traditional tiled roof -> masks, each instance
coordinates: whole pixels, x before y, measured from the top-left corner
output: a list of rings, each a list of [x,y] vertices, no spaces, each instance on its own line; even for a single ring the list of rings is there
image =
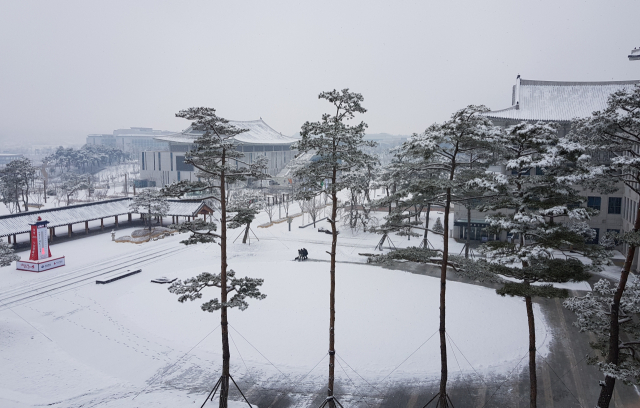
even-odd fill
[[[484,115],[491,118],[530,121],[544,121],[567,122],[576,118],[589,117],[594,111],[601,110],[606,107],[609,95],[620,90],[633,88],[636,84],[640,84],[640,80],[595,82],[571,82],[526,80],[518,78],[513,90],[512,107],[500,110],[488,112]]]
[[[55,227],[62,226],[132,213],[128,206],[132,198],[121,198],[97,202],[73,205],[49,209],[0,216],[0,237],[28,232],[31,224],[35,223],[38,217],[49,222],[48,227]],[[209,209],[202,200],[167,200],[169,204],[168,216],[195,216],[204,208]]]
[[[229,121],[229,124],[242,129],[247,129],[247,131],[240,134],[235,137],[236,140],[244,144],[290,144],[298,140],[293,137],[283,135],[272,128],[261,119],[250,121]],[[202,132],[193,131],[190,127],[182,132],[166,136],[160,136],[154,138],[157,140],[178,143],[192,143]]]

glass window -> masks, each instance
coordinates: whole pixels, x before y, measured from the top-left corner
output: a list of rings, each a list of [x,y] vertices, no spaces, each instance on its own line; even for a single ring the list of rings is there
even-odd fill
[[[601,207],[601,197],[595,197],[589,196],[587,202],[587,207],[595,209],[599,211]]]
[[[622,198],[620,197],[609,197],[608,208],[608,213],[611,214],[621,214],[621,208]]]

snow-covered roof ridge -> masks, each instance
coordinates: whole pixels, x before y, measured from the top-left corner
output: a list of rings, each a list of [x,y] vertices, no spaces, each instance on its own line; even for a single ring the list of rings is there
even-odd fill
[[[588,117],[595,111],[601,110],[606,107],[608,97],[614,92],[625,89],[629,89],[640,84],[640,80],[610,81],[583,82],[573,81],[553,81],[529,80],[518,78],[514,90],[513,101],[514,105],[505,109],[491,111],[483,114],[489,118],[534,121],[545,121],[568,122],[576,118]]]
[[[102,218],[106,218],[133,213],[129,207],[132,198],[127,197],[80,204],[12,214],[0,216],[0,237],[28,232],[32,223],[36,222],[38,216],[49,222],[48,227],[56,227],[96,220]],[[207,205],[200,199],[185,199],[181,200],[167,200],[169,207],[167,215],[190,216],[196,216]]]
[[[260,118],[259,120],[241,121],[229,120],[229,124],[241,129],[247,129],[247,131],[236,136],[235,139],[241,143],[252,144],[290,144],[296,142],[298,139],[294,137],[283,135],[272,128]],[[155,137],[154,139],[163,141],[179,143],[192,143],[202,132],[195,131],[190,127],[183,131],[172,135]]]

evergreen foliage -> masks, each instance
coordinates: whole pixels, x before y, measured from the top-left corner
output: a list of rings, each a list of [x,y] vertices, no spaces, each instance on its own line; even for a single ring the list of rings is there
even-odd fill
[[[573,297],[565,300],[564,306],[576,313],[578,319],[574,324],[583,332],[591,333],[597,337],[595,341],[590,342],[591,346],[600,353],[604,360],[592,356],[587,360],[591,364],[595,364],[606,376],[620,380],[627,385],[640,385],[640,327],[638,323],[640,316],[640,279],[633,276],[626,287],[619,304],[618,315],[618,327],[624,335],[619,337],[617,347],[619,354],[617,363],[609,362],[607,358],[610,351],[609,343],[610,337],[612,300],[617,289],[609,280],[600,279],[593,287],[593,291],[582,297]]]
[[[14,251],[11,245],[0,240],[0,267],[10,266],[13,261],[17,261],[21,258],[19,256],[15,255]]]
[[[144,217],[146,222],[148,222],[149,231],[151,231],[152,221],[152,217],[162,217],[166,215],[169,210],[169,204],[167,201],[165,196],[160,191],[147,189],[142,191],[134,197],[129,207],[132,212],[140,213]]]
[[[213,312],[219,310],[223,307],[232,308],[236,307],[242,310],[248,309],[248,304],[245,298],[252,298],[262,300],[267,296],[259,292],[259,288],[263,283],[264,279],[244,278],[235,278],[235,272],[231,269],[227,272],[226,293],[234,295],[227,302],[221,303],[217,297],[200,305],[203,311]],[[205,272],[193,278],[189,278],[184,281],[179,280],[173,283],[168,289],[171,293],[179,295],[178,301],[182,303],[188,300],[193,301],[202,298],[202,290],[208,287],[213,287],[222,288],[222,279],[220,274],[213,274]]]
[[[332,241],[330,255],[331,288],[330,293],[329,372],[327,402],[331,408],[335,408],[334,396],[334,379],[335,357],[334,337],[335,319],[335,280],[336,252],[338,231],[336,227],[338,207],[338,191],[352,187],[353,179],[345,176],[349,173],[366,169],[368,164],[376,160],[366,152],[366,147],[375,147],[377,143],[364,140],[365,122],[350,126],[347,122],[358,114],[367,112],[361,105],[363,98],[361,94],[351,92],[347,89],[319,93],[319,99],[324,99],[333,105],[334,114],[324,114],[319,122],[306,122],[301,126],[301,140],[291,147],[303,154],[313,153],[313,159],[302,166],[297,167],[293,175],[301,181],[296,199],[314,200],[324,192],[331,200],[331,215],[328,219],[332,228]]]
[[[4,168],[0,169],[0,197],[3,203],[8,206],[11,211],[21,212],[23,210],[28,211],[30,189],[37,175],[37,171],[28,158],[19,158],[8,163]],[[20,202],[22,200],[23,208],[21,210]]]
[[[213,200],[219,204],[220,218],[220,230],[215,223],[209,223],[199,219],[173,227],[179,230],[191,232],[191,236],[182,243],[186,245],[209,242],[218,242],[220,246],[220,274],[215,274],[207,272],[185,281],[177,281],[169,288],[171,292],[180,295],[179,300],[183,302],[188,299],[194,300],[200,298],[202,290],[208,287],[220,287],[220,298],[215,298],[202,305],[203,310],[210,311],[220,310],[223,363],[220,387],[220,408],[227,408],[230,372],[230,356],[228,322],[228,307],[237,307],[244,311],[248,305],[245,298],[264,299],[258,288],[264,282],[260,279],[244,278],[235,278],[235,272],[228,270],[227,257],[227,228],[239,226],[251,219],[253,209],[243,200],[232,201],[228,192],[229,186],[249,178],[266,179],[267,158],[262,155],[249,164],[244,159],[244,154],[237,149],[237,142],[234,137],[246,131],[229,124],[227,120],[218,116],[214,108],[198,107],[181,111],[175,116],[191,120],[191,130],[202,134],[195,141],[196,148],[185,155],[185,163],[193,165],[196,170],[197,181],[184,180],[161,189],[165,195],[178,197],[190,193],[204,194],[206,199]],[[238,217],[229,216],[233,210]],[[227,297],[235,291],[231,300]]]
[[[390,228],[406,228],[412,225],[410,208],[419,205],[438,203],[444,206],[444,225],[448,226],[451,207],[451,203],[462,197],[468,198],[469,180],[483,174],[493,159],[493,151],[496,147],[495,141],[500,129],[492,124],[490,120],[481,114],[489,110],[484,106],[471,105],[452,114],[451,119],[441,124],[434,124],[420,134],[414,134],[398,151],[388,171],[389,179],[395,180],[400,187],[389,200],[396,200],[396,212],[387,217],[387,223],[380,228],[386,233]],[[447,365],[446,326],[446,278],[447,268],[454,265],[450,260],[448,245],[448,231],[443,225],[442,230],[444,245],[441,262],[440,325],[441,373],[438,405],[444,408],[449,406],[447,391],[448,370]],[[479,268],[472,266],[460,270],[470,272],[482,272]],[[398,253],[398,256],[411,254]]]
[[[439,234],[443,234],[444,232],[444,228],[441,221],[440,217],[437,217],[433,227],[433,232]]]
[[[91,167],[103,165],[110,165],[114,162],[119,162],[129,157],[122,150],[104,145],[85,144],[82,148],[78,149],[58,147],[54,153],[47,156],[42,161],[52,167],[57,168],[63,171],[64,169],[69,170],[73,167],[85,172],[87,167]]]
[[[593,112],[592,116],[576,121],[567,139],[571,142],[584,147],[584,152],[575,168],[582,171],[569,179],[573,182],[581,182],[585,187],[609,193],[615,190],[620,181],[630,190],[640,194],[640,86],[636,85],[633,89],[617,91],[609,96],[606,108],[600,111]],[[608,350],[604,355],[605,361],[598,365],[606,377],[596,406],[602,408],[609,407],[613,396],[616,378],[620,378],[617,373],[622,370],[625,358],[624,354],[630,350],[620,348],[621,340],[620,331],[625,330],[620,323],[624,297],[631,266],[633,264],[636,251],[640,243],[640,207],[629,209],[633,222],[633,229],[615,237],[618,243],[625,245],[625,262],[615,291],[604,291],[608,294],[610,306],[608,337]]]

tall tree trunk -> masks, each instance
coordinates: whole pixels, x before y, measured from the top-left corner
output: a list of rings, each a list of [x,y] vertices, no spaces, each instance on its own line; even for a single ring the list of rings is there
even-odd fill
[[[423,248],[427,249],[428,247],[428,237],[429,219],[430,215],[431,205],[429,202],[427,205],[427,209],[425,225],[425,229],[423,237]]]
[[[221,303],[224,305],[227,301],[227,223],[225,185],[225,173],[223,169],[220,177],[221,217],[220,221],[221,227],[220,237],[221,257]],[[229,389],[230,361],[230,354],[228,332],[227,307],[222,305],[221,310],[221,324],[222,346],[223,359],[222,380],[220,387],[220,393],[219,408],[227,408],[227,404]],[[225,156],[223,152],[222,159],[222,168],[225,164]]]
[[[611,306],[610,322],[609,345],[609,349],[606,362],[617,365],[619,361],[619,312],[621,299],[625,289],[631,267],[637,246],[629,245],[625,261],[617,288]],[[602,386],[597,405],[598,408],[608,408],[613,395],[615,384],[615,377],[605,376],[605,384]],[[640,231],[640,203],[636,212],[636,217],[634,225],[634,232]]]
[[[530,408],[537,408],[537,385],[536,362],[536,355],[535,324],[532,303],[532,298],[526,295],[525,300],[528,320],[529,334],[529,364],[530,386]],[[529,285],[528,281],[524,281],[526,285]]]
[[[337,233],[336,221],[338,204],[337,191],[335,191],[335,185],[337,177],[337,172],[334,167],[332,174],[332,183],[331,187],[332,193],[332,222],[330,223],[332,227],[332,241],[330,257],[330,277],[331,281],[330,286],[330,316],[329,339],[329,376],[327,396],[331,398],[328,402],[330,408],[335,408],[335,404],[333,399],[334,391],[335,357],[335,267],[336,263]],[[336,147],[334,142],[334,152]]]
[[[245,231],[243,239],[243,244],[246,244],[248,236],[249,236],[250,227],[250,223],[247,223],[245,230]]]
[[[446,199],[444,211],[443,253],[443,259],[441,269],[441,278],[440,282],[441,286],[440,295],[440,323],[439,327],[441,358],[441,376],[439,394],[439,407],[448,407],[446,386],[447,386],[448,371],[447,362],[446,335],[445,325],[446,319],[445,307],[446,303],[446,280],[448,257],[448,246],[449,218],[451,199],[451,189],[449,186],[446,191]],[[453,177],[454,169],[451,170],[451,180]]]
[[[467,216],[466,237],[465,254],[465,258],[468,258],[469,256],[470,234],[471,222],[471,210],[470,206],[467,206]]]

